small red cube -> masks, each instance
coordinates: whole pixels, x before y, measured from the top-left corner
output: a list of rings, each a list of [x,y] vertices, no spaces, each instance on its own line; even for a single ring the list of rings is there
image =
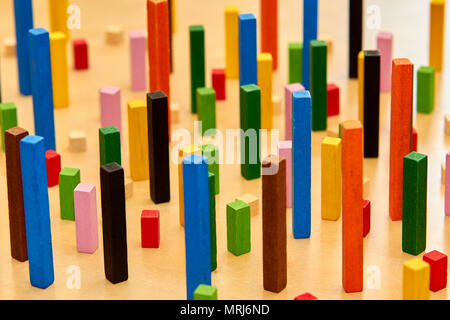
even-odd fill
[[[413,150],[411,151],[417,152],[418,148],[418,133],[416,129],[414,128],[413,127],[412,134],[412,138]]]
[[[52,187],[58,185],[59,183],[59,176],[61,169],[61,158],[59,154],[53,150],[47,150],[45,154],[46,160],[47,173],[47,177],[48,187]]]
[[[371,222],[371,204],[369,200],[364,200],[363,205],[363,237],[366,237],[369,232],[370,232]]]
[[[309,293],[305,293],[303,294],[298,296],[293,299],[295,300],[318,300],[318,298],[313,295]]]
[[[85,70],[89,68],[88,50],[88,46],[87,41],[83,39],[73,40],[74,60],[74,66],[76,70]]]
[[[447,268],[448,260],[447,255],[435,250],[425,254],[422,260],[430,264],[430,291],[436,292],[447,287]]]
[[[328,84],[327,87],[327,94],[328,92],[327,98],[328,102],[327,106],[328,112],[328,116],[334,116],[339,115],[340,111],[340,90],[338,86],[334,84]]]
[[[216,100],[225,100],[226,98],[226,92],[225,69],[213,69],[212,72],[212,86],[216,93]]]
[[[158,210],[143,210],[141,216],[141,234],[142,248],[159,248],[160,238],[160,216]]]

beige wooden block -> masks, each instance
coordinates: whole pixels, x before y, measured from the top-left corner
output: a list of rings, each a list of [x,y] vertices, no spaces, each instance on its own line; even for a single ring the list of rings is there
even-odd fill
[[[327,131],[327,137],[338,138],[339,138],[339,127],[337,126],[332,126],[334,127],[329,127]]]
[[[180,109],[179,104],[175,103],[171,103],[170,108],[170,119],[171,123],[175,124],[179,123],[179,111]]]
[[[16,40],[13,38],[6,38],[4,41],[4,55],[9,57],[17,55],[16,54]]]
[[[116,45],[122,43],[124,38],[124,31],[122,26],[120,25],[112,25],[108,26],[105,32],[105,38],[107,43],[109,44]]]
[[[69,132],[69,150],[72,152],[85,152],[87,149],[87,142],[86,135],[85,131],[79,130],[75,131],[73,131]]]
[[[446,175],[446,164],[445,159],[443,162],[442,160],[441,169],[441,184],[444,185],[445,185]]]
[[[250,207],[251,216],[255,216],[258,215],[259,211],[259,201],[257,197],[251,194],[244,194],[244,195],[237,197],[236,200],[240,200],[248,204]]]
[[[125,178],[125,197],[126,199],[130,199],[133,195],[133,184],[134,186],[133,180],[132,180],[129,178]]]
[[[281,102],[282,100],[280,96],[275,94],[272,96],[273,108],[274,112],[276,113],[280,113],[281,111]]]
[[[366,177],[363,177],[363,196],[364,200],[369,200],[370,198],[370,179]]]
[[[450,135],[450,114],[446,114],[444,118],[445,118],[445,133],[446,135]]]

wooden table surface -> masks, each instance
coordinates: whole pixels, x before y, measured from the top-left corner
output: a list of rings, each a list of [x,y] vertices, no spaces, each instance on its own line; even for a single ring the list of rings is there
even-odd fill
[[[220,165],[221,191],[217,198],[218,269],[212,274],[212,284],[218,287],[219,299],[292,299],[298,294],[309,292],[323,299],[402,299],[402,264],[413,257],[401,251],[401,222],[391,222],[388,213],[388,198],[390,94],[381,94],[380,159],[364,160],[364,176],[371,178],[372,224],[370,233],[364,241],[365,290],[361,293],[345,294],[341,282],[341,220],[336,222],[322,221],[320,215],[320,145],[326,133],[312,133],[312,230],[310,239],[294,241],[291,230],[291,210],[288,208],[288,283],[286,289],[277,294],[264,291],[262,284],[262,228],[261,213],[252,219],[252,252],[237,258],[226,250],[226,204],[246,192],[261,197],[261,180],[247,181],[241,178],[239,164]],[[0,299],[186,299],[184,232],[178,221],[177,164],[171,164],[171,203],[155,206],[150,199],[148,181],[134,183],[134,196],[127,201],[127,217],[129,280],[114,286],[105,279],[101,232],[99,228],[100,248],[93,255],[76,253],[75,222],[60,220],[58,187],[49,189],[55,274],[55,283],[45,290],[30,287],[27,263],[20,263],[10,258],[8,217],[4,152],[0,156]],[[125,173],[129,175],[126,101],[145,98],[145,92],[132,92],[130,88],[129,45],[128,38],[119,46],[106,45],[103,33],[109,24],[121,24],[126,32],[146,29],[146,9],[144,0],[70,0],[81,7],[81,29],[72,31],[72,38],[86,37],[90,46],[90,70],[85,72],[74,72],[71,46],[69,51],[71,108],[55,111],[57,150],[62,156],[62,166],[81,168],[81,182],[95,184],[97,188],[99,226],[101,222],[98,143],[99,113],[99,89],[107,84],[122,88],[123,162]],[[172,128],[188,128],[192,133],[194,117],[190,113],[188,25],[203,24],[206,30],[206,51],[207,85],[211,85],[211,69],[224,67],[224,5],[238,4],[242,12],[252,12],[259,18],[259,0],[177,0],[177,32],[174,36],[175,71],[171,79],[172,101],[180,105],[180,122]],[[450,84],[448,68],[436,76],[436,110],[430,115],[416,115],[414,122],[419,134],[419,152],[429,155],[427,252],[436,249],[449,254],[450,220],[444,216],[441,180],[441,163],[450,143],[450,138],[444,136],[443,116],[449,108],[450,94],[442,89]],[[366,5],[380,14],[381,29],[394,32],[394,57],[409,57],[417,67],[426,65],[428,60],[429,5],[423,0],[384,0],[367,0]],[[341,89],[341,115],[329,119],[329,127],[337,126],[339,121],[357,118],[357,81],[347,79],[348,0],[320,0],[319,35],[333,37],[333,50],[329,58],[328,81],[338,84]],[[287,80],[287,42],[302,40],[302,0],[279,0],[279,69],[274,75],[274,93],[282,98]],[[14,101],[18,108],[19,124],[33,133],[32,99],[18,94],[16,58],[1,54],[1,76],[4,101]],[[239,128],[238,80],[228,80],[227,85],[227,101],[217,103],[217,120],[219,130]],[[143,209],[157,209],[161,211],[161,245],[159,249],[141,249],[140,244],[140,214]],[[0,40],[14,36],[12,1],[0,1]],[[68,131],[85,130],[87,134],[87,153],[71,153],[68,148]],[[34,0],[35,26],[48,28],[47,0]],[[81,287],[72,291],[67,284],[71,265],[81,269]],[[365,49],[374,49],[377,30],[365,28]],[[284,113],[282,107],[275,111],[275,124],[280,130],[280,139],[284,137]],[[432,299],[447,299],[447,289],[431,295]],[[379,287],[375,280],[378,272]]]

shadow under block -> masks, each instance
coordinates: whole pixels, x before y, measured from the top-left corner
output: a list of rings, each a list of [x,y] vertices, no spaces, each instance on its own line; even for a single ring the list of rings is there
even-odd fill
[[[17,50],[18,77],[19,79],[19,89],[21,94],[27,96],[31,95],[32,91],[31,84],[30,69],[29,43],[28,40],[28,31],[33,28],[33,13],[32,0],[14,0],[14,7],[15,27]]]
[[[293,42],[288,44],[288,50],[289,72],[289,84],[298,83],[302,83],[302,62],[303,48],[303,44],[299,42]]]
[[[89,67],[89,61],[88,44],[86,40],[84,39],[76,39],[78,40],[73,40],[73,46],[74,66],[75,70],[87,70]]]
[[[427,180],[428,160],[427,156],[416,152],[412,152],[404,158],[403,173],[403,212],[402,235],[402,248],[404,252],[414,255],[417,255],[424,251],[426,247],[427,204]]]
[[[225,6],[225,42],[226,78],[229,79],[239,79],[239,31],[238,22],[239,8],[236,6]]]
[[[60,32],[64,33],[69,38],[69,30],[67,26],[67,21],[69,17],[67,12],[69,5],[69,0],[48,0],[49,15],[50,25],[50,32]]]
[[[430,114],[434,110],[435,104],[435,72],[433,67],[420,67],[417,72],[417,112],[420,113]]]
[[[159,248],[160,244],[160,212],[157,210],[143,210],[141,214],[141,244],[142,248]]]
[[[216,95],[217,101],[221,101],[226,100],[226,80],[225,69],[213,69],[212,72],[212,86],[216,93]]]
[[[146,102],[143,100],[128,101],[128,126],[129,148],[129,162],[131,178],[135,181],[147,180],[149,179],[148,140],[147,113],[147,109]]]
[[[273,93],[273,78],[272,57],[270,53],[261,53],[257,55],[258,75],[258,86],[261,91],[261,129],[265,129],[269,130],[272,129],[273,125],[274,107],[272,99]]]
[[[217,270],[217,247],[216,224],[216,212],[215,189],[215,175],[209,171],[208,175],[209,185],[209,196],[210,218],[210,228],[211,250],[211,271]]]
[[[195,114],[198,110],[197,105],[198,100],[197,97],[197,88],[204,88],[206,83],[205,76],[206,71],[205,68],[205,32],[204,27],[199,25],[190,26],[189,30],[190,36],[190,65],[191,87],[191,112]]]
[[[336,85],[332,83],[327,85],[327,113],[328,117],[339,115],[340,111],[340,88]]]
[[[110,163],[100,167],[101,200],[102,216],[103,242],[105,275],[107,280],[114,284],[128,280],[127,243],[126,215],[125,198],[124,172],[122,167],[116,163]]]
[[[415,259],[408,261],[403,264],[403,300],[430,300],[430,291],[429,287],[430,279],[430,265],[426,262],[419,259]]]
[[[236,202],[238,200],[242,201],[248,204],[250,207],[251,216],[253,217],[258,215],[259,211],[259,201],[257,197],[251,194],[245,194],[243,195],[235,198]]]
[[[286,160],[286,165],[286,207],[288,208],[292,208],[292,188],[293,190],[292,181],[292,141],[279,141],[278,144],[278,155]]]
[[[242,201],[238,200],[228,204],[226,209],[227,231],[227,247],[228,251],[237,256],[245,254],[250,252],[251,248],[250,206],[246,203]]]
[[[105,86],[100,91],[100,107],[101,123],[101,127],[115,126],[122,133],[121,118],[121,89],[117,87],[109,86]]]
[[[98,228],[97,211],[96,188],[94,185],[81,183],[74,189],[74,201],[75,215],[76,229],[77,251],[81,253],[94,253],[98,247]]]
[[[5,151],[5,131],[12,128],[16,127],[18,125],[17,112],[17,108],[15,104],[13,103],[0,103],[0,112],[1,142],[2,150]]]
[[[310,47],[311,53],[311,80],[310,84],[311,88],[312,106],[312,131],[323,131],[327,129],[327,118],[328,114],[327,109],[327,47],[325,41],[311,41]]]
[[[438,72],[442,71],[444,62],[444,58],[445,18],[445,12],[446,4],[445,0],[432,0],[430,4],[430,10],[429,51],[429,65],[435,68],[436,71]]]
[[[263,215],[262,219],[263,245],[263,282],[264,290],[277,293],[281,292],[287,286],[287,238],[286,215],[286,159],[276,156],[270,156],[265,158],[262,164],[262,169],[263,173],[262,180],[262,189]],[[269,172],[266,176],[266,168]],[[278,171],[274,175],[273,171]]]
[[[29,267],[30,281],[32,286],[43,289],[49,287],[54,281],[54,274],[53,255],[51,231],[49,201],[46,177],[45,150],[45,145],[44,138],[37,136],[26,136],[20,142],[20,154],[24,203],[25,215],[26,233]]]
[[[65,167],[61,171],[59,175],[59,189],[60,209],[60,213],[61,219],[70,220],[75,221],[74,196],[74,190],[80,183],[80,170],[78,169]]]
[[[380,52],[381,58],[381,63],[380,67],[381,69],[381,73],[380,86],[381,92],[391,92],[392,70],[392,66],[393,44],[393,34],[389,32],[379,32],[377,36],[377,48]]]
[[[28,136],[28,132],[22,128],[16,127],[5,131],[5,150],[6,170],[8,197],[9,222],[10,232],[10,239],[11,257],[21,262],[28,260],[24,206],[24,201],[22,177],[20,146],[20,142],[24,137]]]
[[[291,83],[293,84],[286,85],[285,88],[285,140],[290,141],[288,140],[292,140],[292,107],[293,93],[297,91],[303,91],[305,90],[303,86],[299,83]]]
[[[350,120],[343,122],[342,127],[342,275],[343,287],[346,293],[359,292],[363,290],[363,127],[359,121]]]
[[[149,66],[150,70],[149,75],[149,80],[150,92],[162,91],[167,97],[170,104],[170,74],[171,64],[170,60],[171,56],[170,51],[170,37],[169,14],[169,8],[167,0],[147,0],[148,41],[147,40],[148,50]],[[170,130],[170,124],[167,126]],[[170,123],[170,118],[169,119],[168,123]]]
[[[412,111],[413,93],[413,83],[414,67],[409,59],[394,59],[392,62],[392,74],[391,111],[390,134],[390,154],[389,177],[389,213],[392,220],[397,221],[402,219],[403,183],[403,158],[412,151],[412,121],[413,115]]]
[[[310,60],[311,56],[310,45],[311,41],[316,40],[318,36],[318,0],[303,1],[303,45],[302,70],[302,84],[306,90],[310,90],[310,73],[312,73],[311,68]]]
[[[213,286],[200,284],[194,292],[194,299],[192,300],[218,300],[218,295],[217,288]]]
[[[261,17],[260,15],[261,35],[261,52],[265,52],[270,53],[273,59],[273,70],[277,70],[278,66],[278,0],[260,0],[260,9]]]
[[[341,172],[342,164],[342,143],[340,138],[327,137],[322,141],[321,152],[321,215],[323,220],[328,220],[335,221],[339,219],[341,215],[342,185],[342,170]]]
[[[69,107],[69,84],[68,71],[67,48],[67,35],[63,32],[53,32],[49,35],[50,41],[51,65],[53,92],[53,97],[54,109]]]
[[[201,147],[202,155],[206,157],[208,160],[208,171],[214,175],[215,184],[214,189],[215,194],[219,194],[220,190],[220,185],[219,181],[220,177],[219,171],[219,161],[220,163],[219,151],[218,147],[212,144],[206,144],[202,146]]]
[[[358,54],[362,50],[363,34],[363,0],[350,0],[349,3],[349,78],[353,79],[358,77],[358,70],[357,66]]]
[[[184,214],[185,220],[185,241],[186,263],[186,277],[187,299],[191,301],[194,297],[194,291],[200,284],[211,285],[211,264],[210,211],[208,165],[206,157],[196,154],[192,154],[183,159],[184,203],[185,210]]]
[[[380,104],[380,51],[364,51],[364,120],[363,124],[364,132],[364,158],[378,158],[379,150]]]
[[[110,126],[108,127],[104,127],[99,129],[99,146],[100,162],[100,166],[110,163],[115,162],[121,166],[121,138],[120,131],[114,126]]]
[[[298,91],[293,93],[293,101],[292,105],[293,121],[292,155],[293,177],[293,224],[293,234],[295,239],[302,239],[309,238],[311,233],[311,96],[309,91]]]
[[[46,160],[47,173],[47,177],[48,187],[52,187],[58,185],[59,183],[59,176],[61,169],[61,157],[59,154],[52,150],[47,150],[45,154]]]
[[[183,146],[179,148],[178,157],[178,178],[179,200],[179,217],[180,225],[184,227],[184,209],[183,174],[183,159],[192,154],[197,154],[202,155],[202,150],[196,146],[190,145]],[[209,164],[208,167],[209,169]]]
[[[130,57],[131,73],[130,77],[131,81],[131,89],[137,92],[142,91],[146,91],[147,87],[146,60],[147,40],[145,31],[132,31],[129,33],[130,45]]]
[[[28,40],[29,44],[31,84],[32,86],[33,104],[34,122],[36,135],[43,137],[46,149],[56,150],[54,112],[53,98],[52,79],[50,49],[49,34],[44,28],[37,28],[29,30]]]
[[[371,202],[368,200],[364,200],[363,205],[363,237],[366,237],[370,231],[371,223]]]
[[[240,86],[258,83],[257,70],[257,26],[256,17],[250,13],[248,14],[239,14],[238,18],[239,24],[239,68]]]
[[[168,124],[168,98],[162,91],[152,92],[147,94],[147,116],[149,156],[150,193],[151,198],[155,204],[170,202],[170,188],[169,145]]]
[[[261,119],[261,91],[259,87],[253,83],[249,85],[240,86],[240,116],[241,138],[241,176],[248,180],[257,179],[261,177],[260,151],[260,141]]]
[[[430,291],[436,292],[443,289],[447,287],[447,278],[448,256],[438,251],[434,250],[423,255],[423,261],[429,263],[430,267]]]
[[[202,136],[208,136],[215,135],[216,131],[216,92],[211,88],[197,88],[196,93],[197,105],[197,109],[198,117],[201,122],[201,132]]]

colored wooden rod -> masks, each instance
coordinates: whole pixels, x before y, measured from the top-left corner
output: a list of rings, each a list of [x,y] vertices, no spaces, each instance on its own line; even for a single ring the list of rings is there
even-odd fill
[[[101,200],[102,214],[103,244],[105,275],[107,280],[114,284],[128,280],[127,243],[126,216],[125,197],[124,174],[123,168],[116,163],[110,163],[100,167]]]
[[[278,64],[278,0],[261,0],[260,4],[261,16],[261,51],[264,52],[270,53],[273,59],[273,70],[277,70]]]
[[[310,81],[312,102],[312,131],[322,131],[327,129],[327,118],[328,120],[327,111],[327,47],[326,42],[313,40],[310,44],[311,58],[311,72],[310,76],[311,82]]]
[[[350,0],[349,5],[349,78],[358,78],[358,69],[357,65],[358,57],[359,52],[362,50],[363,26],[363,0]]]
[[[84,39],[79,39],[73,41],[74,66],[75,70],[87,70],[89,67],[89,61],[88,44],[86,40]]]
[[[2,150],[5,151],[5,132],[9,129],[16,127],[18,125],[17,112],[17,108],[15,104],[13,103],[0,103],[0,123],[1,142]]]
[[[50,217],[49,202],[46,173],[45,152],[45,148],[44,138],[37,136],[26,136],[20,142],[20,156],[22,176],[25,216],[26,234],[29,265],[30,282],[32,286],[43,289],[49,287],[54,281],[54,272]]]
[[[67,25],[68,15],[67,10],[69,6],[68,0],[48,0],[49,13],[50,25],[50,32],[63,32],[68,38],[70,34]]]
[[[68,72],[67,49],[67,35],[62,32],[52,32],[50,35],[51,68],[52,72],[53,96],[54,108],[64,108],[69,106],[69,89]]]
[[[445,165],[444,170],[445,174],[445,214],[446,216],[450,216],[450,153],[449,151],[446,155]],[[449,170],[445,170],[447,168],[449,168]]]
[[[258,84],[257,71],[257,28],[256,17],[252,14],[239,14],[238,18],[239,20],[239,66],[240,86],[251,84]]]
[[[236,6],[225,6],[225,47],[226,75],[227,79],[239,79],[239,31],[238,22],[239,8]]]
[[[342,127],[342,242],[342,274],[343,288],[347,293],[363,291],[363,129],[360,122],[351,120],[343,122]]]
[[[292,208],[292,192],[293,188],[292,183],[292,143],[291,139],[286,141],[279,141],[278,144],[278,152],[279,156],[285,159],[286,163],[286,207],[288,208]]]
[[[151,198],[155,204],[170,202],[170,182],[169,159],[169,148],[168,123],[168,98],[162,91],[152,92],[147,94],[147,112],[148,140],[149,162],[150,186],[150,194]]]
[[[429,300],[430,296],[429,284],[430,282],[430,265],[426,262],[419,259],[415,259],[408,261],[403,264],[403,300]]]
[[[201,284],[211,285],[211,257],[210,224],[209,191],[208,165],[206,157],[196,154],[192,154],[183,159],[184,202],[185,210],[185,241],[186,263],[186,277],[187,297],[188,301],[193,299],[195,289]]]
[[[270,53],[260,53],[257,57],[258,71],[257,75],[258,81],[258,85],[261,91],[261,129],[265,129],[270,130],[273,126],[273,117],[274,109],[272,97],[273,93],[273,70],[272,66],[273,62],[272,57]]]
[[[365,77],[364,76],[364,72],[365,58],[364,51],[360,51],[358,55],[358,119],[363,125],[364,121],[364,87],[365,89],[364,81]]]
[[[194,293],[194,300],[218,300],[218,297],[217,288],[213,286],[206,285],[200,284],[196,289]]]
[[[147,0],[148,37],[149,41],[147,41],[148,47],[149,66],[150,70],[149,75],[150,78],[149,82],[150,92],[163,91],[170,103],[170,41],[169,18],[168,0]],[[169,102],[168,122],[168,132],[170,132],[170,104]]]
[[[52,187],[58,185],[59,183],[59,176],[61,169],[61,157],[59,154],[52,150],[47,150],[45,154],[46,158],[47,176],[48,187]]]
[[[215,189],[215,175],[209,171],[208,175],[209,187],[209,194],[210,224],[210,230],[211,252],[211,271],[217,270],[217,247],[216,224],[216,212]]]
[[[192,145],[188,145],[180,147],[178,155],[178,177],[179,199],[179,217],[180,225],[184,227],[184,194],[183,189],[184,191],[183,182],[183,159],[190,155],[194,153],[197,154],[202,155],[202,151],[198,147],[191,144]],[[208,167],[210,169],[209,164]]]
[[[298,91],[293,93],[293,136],[292,145],[293,185],[293,234],[295,239],[309,238],[311,233],[311,96],[309,91]]]
[[[434,250],[423,255],[423,261],[429,263],[430,267],[430,291],[436,292],[443,289],[447,287],[447,278],[448,260],[448,256],[438,251]]]
[[[241,137],[241,174],[245,179],[250,180],[259,178],[261,176],[260,151],[260,140],[261,118],[261,91],[259,87],[253,84],[241,86],[240,91],[240,115]]]
[[[146,102],[143,100],[128,101],[128,114],[129,158],[130,173],[131,177],[134,181],[149,180],[148,139],[147,116],[147,109]]]
[[[378,158],[379,150],[379,138],[380,116],[380,51],[364,51],[364,120],[363,124],[364,130],[364,158]]]
[[[60,213],[61,219],[70,220],[75,221],[74,192],[74,189],[77,187],[81,180],[80,175],[80,170],[75,168],[66,168],[68,167],[62,169],[59,175],[59,187],[60,209]]]
[[[29,134],[25,129],[17,127],[5,131],[5,144],[6,172],[8,196],[9,222],[10,230],[10,239],[11,257],[21,262],[28,260],[27,250],[26,229],[25,222],[24,203],[21,162],[20,147],[20,141]]]
[[[306,90],[310,90],[310,57],[311,51],[309,50],[310,46],[310,42],[317,39],[318,33],[318,0],[304,0],[303,3],[303,43],[304,51],[303,49],[302,68],[302,83]]]
[[[293,92],[305,90],[303,86],[299,83],[294,83],[285,86],[285,140],[292,140],[292,96]]]
[[[141,244],[142,248],[159,248],[160,242],[160,212],[157,210],[143,210],[141,214]]]
[[[283,157],[273,156],[269,156],[263,160],[262,166],[263,173],[262,182],[262,188],[263,236],[263,285],[265,290],[277,293],[281,292],[286,287],[287,281],[287,240],[286,217],[286,161]],[[265,168],[270,168],[267,176],[265,173]],[[271,173],[272,170],[277,171],[276,175]]]
[[[421,66],[417,72],[417,112],[422,113],[429,114],[433,112],[435,104],[435,71],[433,67],[429,67]]]
[[[145,91],[147,88],[146,63],[146,46],[147,40],[146,35],[144,31],[133,31],[129,33],[130,41],[130,54],[131,62],[130,60],[131,68],[131,89],[134,91]]]
[[[215,135],[216,131],[216,94],[214,89],[210,88],[198,88],[196,92],[197,98],[197,111],[199,118],[201,122],[201,134],[204,136],[208,136]]]
[[[446,0],[432,0],[430,4],[430,15],[429,58],[429,65],[435,68],[436,71],[438,72],[442,71],[444,62],[444,58],[445,18],[445,14]]]
[[[212,72],[212,87],[215,91],[216,93],[216,97],[217,101],[227,100],[226,99],[226,78],[225,69],[213,69]]]
[[[110,163],[115,162],[121,166],[121,135],[119,130],[114,126],[110,126],[108,127],[104,127],[99,129],[99,146],[100,162],[100,166]]]
[[[98,247],[98,229],[97,212],[96,189],[94,185],[81,183],[74,189],[74,201],[75,213],[76,229],[77,251],[83,253],[94,253]]]
[[[227,232],[227,250],[236,256],[239,256],[251,252],[251,223],[250,206],[246,203],[240,200],[237,200],[233,202],[228,204],[226,210]]]
[[[191,86],[191,113],[198,113],[197,102],[197,89],[205,87],[206,82],[205,77],[205,34],[204,27],[200,25],[195,25],[189,27],[190,39],[190,64]]]
[[[31,78],[33,101],[34,122],[36,135],[43,137],[46,149],[56,150],[54,114],[53,95],[50,51],[49,34],[45,29],[39,28],[29,30],[28,40],[31,70],[30,69]]]
[[[392,66],[393,44],[393,34],[388,32],[380,32],[377,36],[377,48],[380,52],[381,58],[381,79],[380,86],[381,92],[391,92],[392,70]]]
[[[403,212],[402,235],[402,247],[403,251],[410,254],[417,255],[424,251],[426,247],[427,204],[427,178],[428,160],[427,156],[416,152],[412,152],[404,157],[403,172]]]
[[[100,112],[101,116],[101,127],[115,126],[121,133],[122,128],[121,123],[121,92],[120,88],[111,86],[105,86],[100,91],[100,102],[101,108]]]
[[[32,0],[14,0],[14,8],[15,24],[17,56],[18,71],[19,89],[21,94],[27,96],[32,94],[32,89],[30,73],[30,59],[29,52],[28,31],[33,28],[33,15]]]
[[[390,145],[390,164],[389,187],[389,211],[391,219],[395,221],[402,219],[403,165],[403,158],[412,151],[412,112],[413,90],[413,81],[414,67],[409,59],[394,59],[392,62],[392,68],[393,72],[392,81],[391,106]]]
[[[289,72],[289,84],[298,83],[302,83],[302,62],[303,48],[303,44],[299,42],[293,42],[288,44],[288,50]]]
[[[335,221],[339,219],[341,215],[342,185],[342,170],[341,172],[342,164],[342,143],[340,138],[335,138],[327,137],[322,141],[321,152],[321,215],[323,220],[328,220]]]
[[[214,174],[215,178],[215,186],[214,188],[215,194],[219,194],[220,190],[220,186],[219,179],[220,181],[219,166],[220,160],[218,147],[212,144],[206,144],[202,146],[201,147],[202,155],[206,157],[208,160],[208,170],[209,172]]]

